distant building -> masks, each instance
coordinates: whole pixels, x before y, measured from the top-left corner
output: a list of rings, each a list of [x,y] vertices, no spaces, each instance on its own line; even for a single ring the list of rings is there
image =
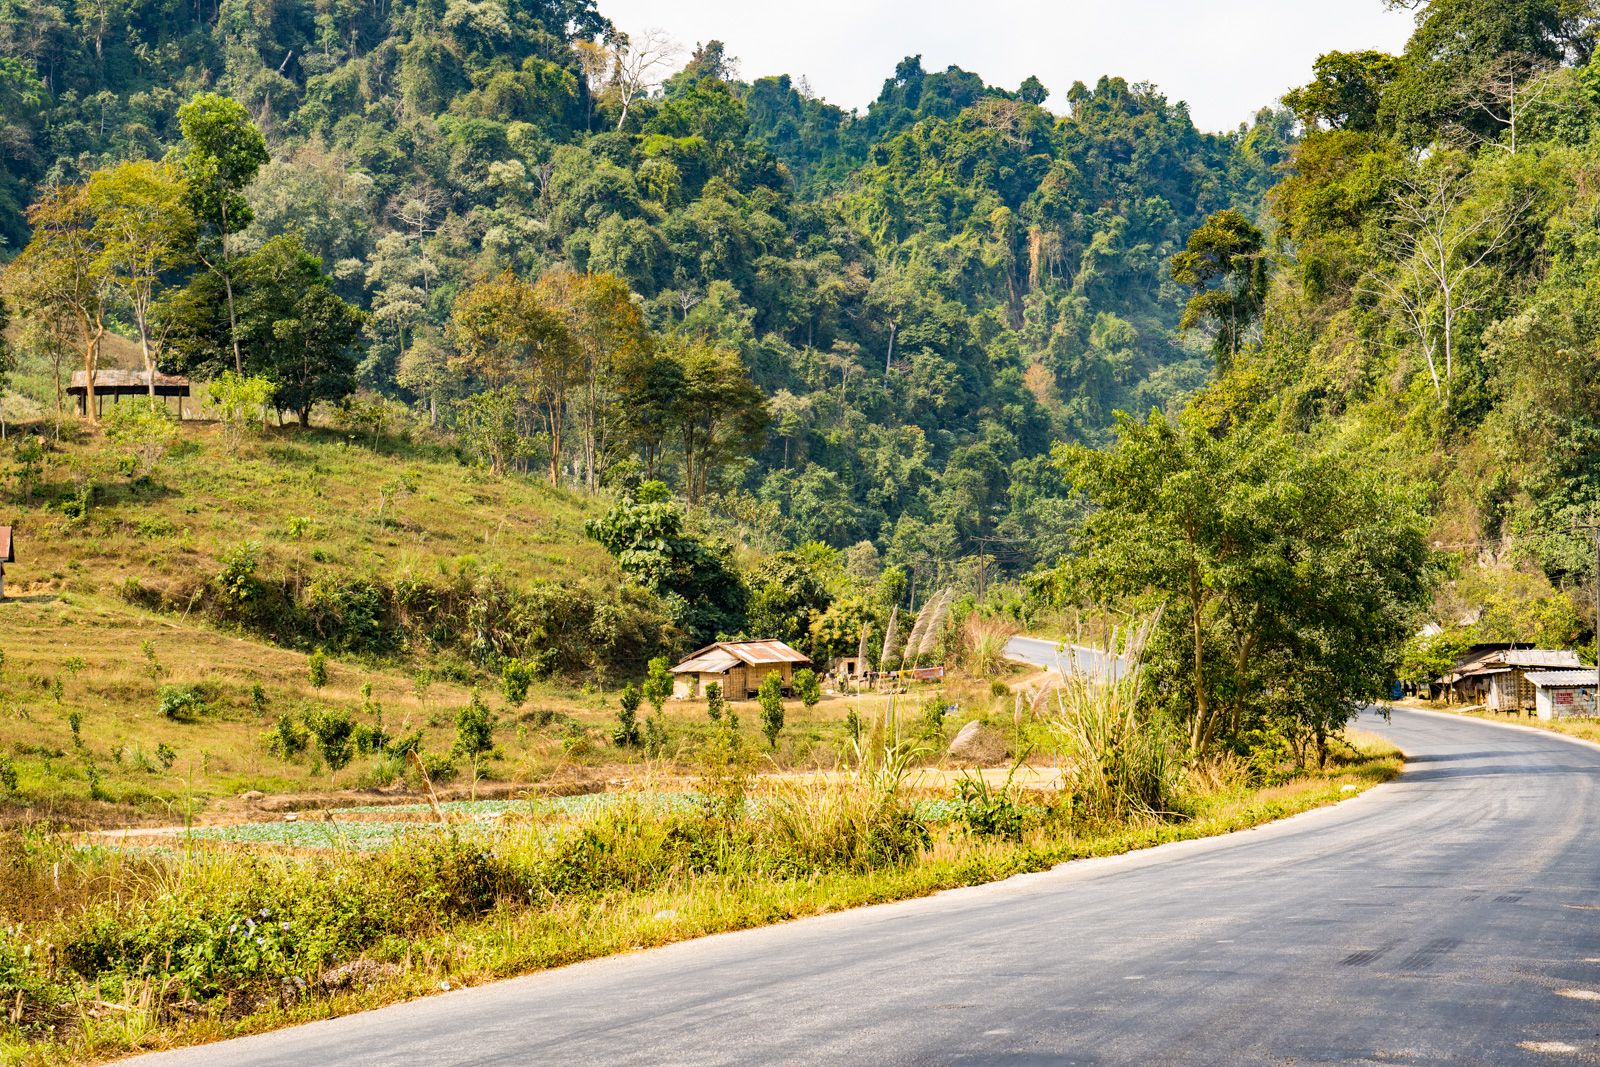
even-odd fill
[[[104,397],[112,397],[115,404],[124,396],[150,396],[150,374],[142,369],[103,368],[96,371],[94,380],[97,414],[103,413]],[[188,378],[156,372],[154,395],[159,398],[176,397],[179,419],[184,417],[184,398],[191,396],[191,386]],[[73,372],[67,393],[76,398],[80,416],[87,414],[87,373],[81,370]]]
[[[767,675],[777,672],[786,691],[792,688],[794,669],[810,664],[809,659],[780,640],[718,642],[696,652],[672,668],[675,699],[689,699],[703,695],[706,686],[715,682],[728,700],[752,699]]]
[[[1597,675],[1595,670],[1573,670],[1528,672],[1525,679],[1535,688],[1535,710],[1539,719],[1548,720],[1572,717],[1595,717],[1596,711]]]
[[[1450,703],[1480,704],[1493,711],[1532,710],[1535,706],[1535,687],[1528,679],[1529,671],[1560,670],[1583,666],[1576,653],[1568,650],[1537,649],[1511,644],[1480,644],[1468,649],[1458,657],[1452,671],[1439,680]]]

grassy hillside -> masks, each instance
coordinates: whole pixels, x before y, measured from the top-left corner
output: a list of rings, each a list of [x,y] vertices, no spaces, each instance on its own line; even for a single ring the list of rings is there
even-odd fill
[[[86,817],[92,765],[108,802],[136,805],[149,818],[180,814],[186,800],[253,789],[274,791],[329,787],[329,776],[312,772],[312,760],[274,760],[259,742],[260,731],[307,700],[353,709],[378,707],[391,732],[422,726],[432,748],[448,748],[452,711],[467,700],[467,684],[494,681],[470,664],[416,642],[383,655],[335,657],[325,687],[312,688],[306,667],[313,637],[298,649],[204,615],[198,596],[241,545],[258,544],[258,572],[311,586],[356,575],[430,578],[467,571],[502,574],[513,589],[542,581],[573,589],[620,582],[609,557],[581,532],[592,502],[520,477],[495,478],[460,464],[444,450],[395,441],[374,449],[329,431],[277,432],[230,447],[213,423],[185,424],[182,443],[147,479],[129,479],[115,471],[120,448],[96,434],[48,448],[31,491],[13,466],[5,515],[14,528],[19,562],[7,569],[7,598],[0,610],[0,750],[16,767],[25,816],[40,808]],[[600,714],[600,702],[551,683],[535,687],[528,708]],[[191,722],[177,723],[160,712],[162,688],[200,686],[209,708]],[[178,602],[196,596],[193,610],[144,608],[152,592]],[[334,780],[339,786],[371,780],[373,769],[356,764]],[[522,745],[519,755],[532,758],[538,746]],[[81,749],[69,724],[77,715]]]

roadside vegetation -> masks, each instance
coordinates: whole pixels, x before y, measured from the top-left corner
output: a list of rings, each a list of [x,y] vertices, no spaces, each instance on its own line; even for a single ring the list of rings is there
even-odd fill
[[[722,720],[698,748],[692,791],[663,793],[648,770],[630,791],[581,802],[468,804],[345,812],[348,827],[386,828],[387,837],[321,833],[265,838],[246,832],[196,835],[154,847],[106,841],[91,844],[37,830],[0,838],[0,993],[11,1007],[0,1033],[5,1059],[19,1064],[77,1062],[243,1033],[614,952],[1043,870],[1059,862],[1240,829],[1340,799],[1396,773],[1399,754],[1374,738],[1340,742],[1319,769],[1287,759],[1270,768],[1226,755],[1187,761],[1175,737],[1145,731],[1131,749],[1126,743],[1139,671],[1120,683],[1059,691],[1030,722],[1058,766],[1057,788],[1033,790],[969,773],[943,791],[920,784],[915,765],[925,751],[893,705],[872,712],[836,773],[783,779],[757,777],[759,742]]]

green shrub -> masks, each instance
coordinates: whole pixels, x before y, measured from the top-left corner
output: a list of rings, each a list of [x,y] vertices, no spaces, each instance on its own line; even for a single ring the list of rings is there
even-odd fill
[[[263,734],[263,743],[269,753],[278,758],[286,760],[292,759],[306,750],[311,740],[310,734],[298,718],[288,715],[280,715],[274,726]]]
[[[793,679],[793,690],[808,711],[816,706],[820,701],[822,694],[820,684],[815,671],[810,668],[803,668],[795,672]]]
[[[327,685],[328,677],[327,657],[322,649],[318,647],[308,657],[307,665],[308,681],[313,688],[320,689]]]
[[[71,994],[52,983],[43,971],[43,961],[35,958],[32,945],[23,940],[23,927],[13,928],[0,926],[0,1004],[6,1005],[4,1016],[26,1034],[48,1029],[61,1019]]]
[[[502,666],[501,673],[502,694],[509,705],[513,707],[520,707],[526,700],[529,688],[537,673],[537,667],[533,662],[512,657],[506,659]]]
[[[19,789],[18,776],[14,765],[9,758],[0,753],[0,793],[15,795]]]
[[[1030,820],[1030,813],[1013,798],[1009,779],[1004,787],[995,790],[983,777],[964,774],[955,784],[953,803],[954,819],[970,833],[982,837],[1001,837],[1019,841]]]
[[[341,708],[311,706],[303,709],[301,718],[305,728],[316,743],[318,754],[330,769],[330,777],[349,764],[355,753],[355,735],[357,726],[348,710]]]
[[[181,432],[176,418],[160,401],[146,397],[124,404],[116,404],[104,424],[107,438],[124,451],[119,466],[129,475],[140,478],[148,477],[160,462],[181,440]]]
[[[314,581],[306,591],[300,608],[308,628],[322,647],[341,652],[379,653],[391,650],[395,643],[395,629],[390,625],[391,610],[388,589],[374,578],[365,576],[330,576]]]
[[[630,748],[640,746],[642,739],[637,713],[642,700],[642,695],[638,687],[630,683],[624,689],[619,697],[618,724],[613,734],[613,741],[618,747]]]
[[[758,701],[761,711],[762,729],[769,743],[769,747],[776,750],[778,738],[784,726],[785,716],[782,698],[782,681],[780,676],[775,670],[763,678],[758,690]]]
[[[211,712],[210,694],[205,686],[194,684],[170,684],[162,686],[158,692],[160,714],[171,721],[189,723],[197,721]]]

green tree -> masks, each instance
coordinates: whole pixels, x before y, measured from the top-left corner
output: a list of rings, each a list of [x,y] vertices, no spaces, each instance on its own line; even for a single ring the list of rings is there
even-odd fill
[[[1364,701],[1381,697],[1429,591],[1431,565],[1420,513],[1409,500],[1384,480],[1340,458],[1304,456],[1270,431],[1241,426],[1225,433],[1195,410],[1174,421],[1155,413],[1145,423],[1123,417],[1110,449],[1064,448],[1060,460],[1090,509],[1076,529],[1081,554],[1062,565],[1066,586],[1103,604],[1127,603],[1164,611],[1155,655],[1168,697],[1187,726],[1192,751],[1204,752],[1265,716],[1302,735],[1321,751]]]
[[[624,573],[664,599],[678,624],[698,643],[707,643],[724,633],[737,632],[743,625],[747,593],[726,546],[701,540],[685,532],[684,510],[668,498],[666,487],[658,482],[646,482],[635,492],[623,492],[604,516],[586,521],[585,532],[608,550]]]
[[[481,699],[477,693],[473,692],[469,704],[458,711],[455,722],[456,735],[451,751],[452,756],[467,759],[471,769],[471,796],[476,799],[476,783],[480,780],[483,765],[487,760],[495,758],[496,748],[494,740],[494,732],[498,724],[498,718]]]
[[[762,728],[771,748],[776,750],[778,738],[783,728],[785,715],[783,703],[782,680],[778,672],[774,671],[767,674],[758,688],[758,701],[761,711]]]
[[[704,689],[706,701],[708,718],[714,723],[719,723],[723,721],[726,705],[720,683],[711,682]]]
[[[1173,279],[1193,292],[1178,326],[1182,331],[1206,324],[1214,331],[1213,351],[1220,367],[1227,368],[1239,351],[1250,329],[1260,320],[1266,294],[1268,274],[1262,232],[1236,210],[1228,209],[1215,214],[1190,236],[1185,250],[1174,257],[1170,269]]]
[[[155,400],[156,360],[151,345],[151,313],[156,290],[164,275],[187,265],[192,257],[196,238],[195,222],[182,173],[171,164],[133,160],[93,174],[86,185],[86,193],[101,254],[96,267],[132,315],[149,384],[149,399]]]
[[[660,656],[651,659],[648,665],[647,676],[642,688],[643,695],[652,706],[656,714],[662,714],[666,702],[672,695],[674,683],[670,670],[671,662],[668,657]]]
[[[304,725],[316,744],[318,753],[330,770],[330,783],[335,774],[350,763],[355,753],[353,738],[357,726],[348,711],[341,708],[319,707],[308,707],[301,716]]]
[[[692,341],[675,343],[671,351],[682,369],[684,385],[673,420],[679,429],[684,465],[684,489],[690,504],[702,501],[716,475],[738,457],[750,455],[763,443],[768,418],[766,400],[760,389],[751,381],[736,350]]]
[[[63,184],[50,190],[28,210],[27,217],[33,232],[28,243],[5,270],[6,289],[13,304],[21,311],[60,331],[63,348],[75,346],[82,355],[86,383],[86,411],[90,422],[98,422],[94,388],[111,291],[104,269],[103,233],[96,231],[92,206],[85,186]]]
[[[617,726],[613,734],[613,742],[619,747],[628,748],[637,747],[643,742],[637,713],[642,700],[641,690],[630,682],[622,691],[619,697],[618,720]]]
[[[508,271],[463,289],[453,302],[450,333],[459,354],[453,365],[495,388],[513,388],[536,413],[548,450],[548,471],[551,485],[558,484],[565,452],[563,435],[568,420],[569,396],[579,372],[578,348],[560,316],[546,306],[531,287]]]
[[[555,271],[543,276],[534,288],[534,297],[563,321],[575,352],[574,382],[577,394],[574,415],[578,431],[580,460],[583,466],[585,486],[592,492],[598,488],[608,456],[615,449],[624,421],[619,408],[623,379],[646,373],[653,363],[653,338],[628,286],[614,275]]]
[[[1359,52],[1332,52],[1319,56],[1314,65],[1315,78],[1312,83],[1285,94],[1283,102],[1309,130],[1322,127],[1360,132],[1372,132],[1378,128],[1380,106],[1383,92],[1399,73],[1401,63],[1397,57],[1371,50]]]
[[[808,712],[819,703],[822,695],[821,687],[816,672],[808,667],[795,672],[793,680],[793,687],[796,694],[801,700]]]
[[[326,654],[319,648],[312,651],[308,657],[307,666],[308,679],[313,688],[320,689],[327,685],[329,675]]]
[[[187,149],[181,161],[186,178],[190,207],[199,226],[197,255],[223,286],[235,373],[244,374],[234,297],[230,238],[243,230],[254,216],[243,192],[269,158],[264,139],[241,103],[215,93],[202,93],[178,110],[178,120]]]

